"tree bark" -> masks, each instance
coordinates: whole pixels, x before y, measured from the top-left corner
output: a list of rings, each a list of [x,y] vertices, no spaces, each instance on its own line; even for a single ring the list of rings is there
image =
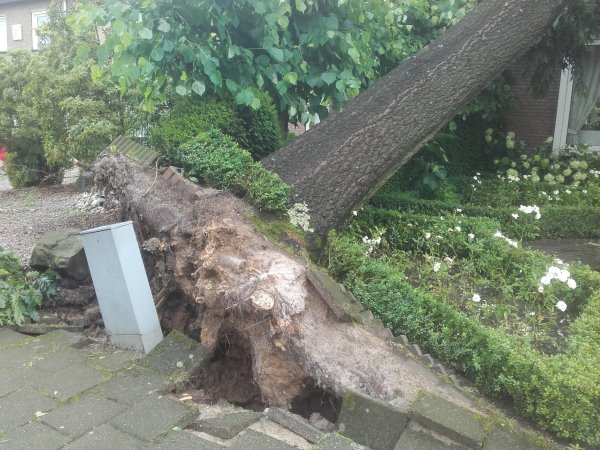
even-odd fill
[[[328,230],[337,228],[379,187],[488,83],[541,39],[544,29],[556,16],[567,0],[484,0],[460,22],[414,57],[405,60],[370,89],[362,93],[345,107],[286,146],[263,160],[263,164],[280,175],[292,188],[292,203],[306,202],[310,209],[311,225],[319,235],[324,236]]]

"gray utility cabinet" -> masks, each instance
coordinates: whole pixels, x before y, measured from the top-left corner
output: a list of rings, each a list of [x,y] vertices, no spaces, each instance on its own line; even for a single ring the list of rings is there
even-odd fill
[[[111,342],[115,345],[147,352],[156,346],[163,338],[158,317],[132,223],[129,221],[82,231],[84,248],[104,323]]]

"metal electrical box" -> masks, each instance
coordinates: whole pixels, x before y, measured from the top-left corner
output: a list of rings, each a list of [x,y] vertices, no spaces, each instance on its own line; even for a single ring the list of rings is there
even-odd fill
[[[140,350],[148,354],[163,338],[157,313],[133,227],[130,221],[91,229],[81,232],[85,252],[106,330],[112,343],[118,346]]]

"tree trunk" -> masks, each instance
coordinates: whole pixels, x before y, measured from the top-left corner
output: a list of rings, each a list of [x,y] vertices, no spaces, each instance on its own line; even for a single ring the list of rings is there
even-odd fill
[[[306,202],[310,209],[311,225],[322,237],[328,230],[340,227],[352,211],[356,209],[469,101],[480,92],[482,88],[541,39],[544,29],[557,15],[565,0],[484,0],[460,22],[414,57],[408,58],[371,88],[363,92],[343,109],[278,151],[263,160],[264,165],[279,174],[292,188],[292,202]]]

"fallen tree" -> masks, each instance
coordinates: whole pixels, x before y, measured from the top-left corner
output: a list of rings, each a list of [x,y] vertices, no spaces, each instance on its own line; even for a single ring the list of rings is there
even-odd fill
[[[154,181],[155,169],[145,169],[117,153],[102,158],[93,165],[98,188],[114,192],[135,221],[139,237],[146,252],[147,271],[151,274],[151,284],[164,328],[175,328],[200,338],[201,343],[216,352],[248,362],[251,380],[237,380],[234,372],[224,373],[217,367],[199,376],[218,395],[243,403],[249,401],[256,393],[265,404],[288,406],[314,389],[338,395],[350,387],[401,404],[412,403],[419,389],[425,389],[466,405],[473,406],[464,394],[439,378],[430,370],[398,351],[379,329],[341,320],[326,300],[322,284],[315,283],[315,273],[306,260],[283,250],[263,236],[247,217],[251,210],[244,202],[225,192],[198,188],[194,195],[189,195],[191,183],[182,191],[183,179],[174,190],[160,178]],[[326,290],[334,296],[343,291],[333,282]],[[256,392],[247,392],[253,386]]]

